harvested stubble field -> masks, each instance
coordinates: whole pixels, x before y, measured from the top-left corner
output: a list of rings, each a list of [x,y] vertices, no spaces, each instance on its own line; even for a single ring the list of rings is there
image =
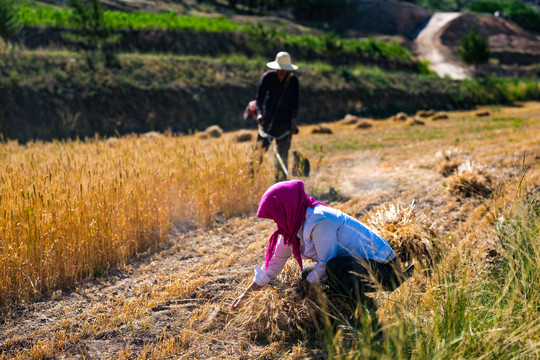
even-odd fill
[[[212,140],[152,134],[145,136],[81,142],[18,145],[14,143],[1,144],[2,172],[0,187],[2,302],[5,306],[0,319],[0,359],[112,359],[377,358],[381,359],[486,358],[534,358],[540,351],[539,292],[526,284],[538,284],[539,270],[533,267],[526,278],[511,261],[507,238],[520,238],[510,225],[517,217],[521,233],[527,228],[525,219],[531,211],[519,210],[524,199],[537,198],[540,170],[540,103],[528,103],[517,106],[485,108],[491,115],[477,118],[474,112],[453,112],[444,120],[423,119],[424,125],[406,121],[376,120],[370,128],[359,128],[349,120],[329,124],[332,134],[311,134],[312,126],[303,126],[292,145],[311,160],[312,176],[304,179],[309,193],[373,226],[390,241],[403,261],[417,263],[416,275],[394,292],[375,295],[386,331],[385,342],[372,341],[368,325],[353,331],[344,318],[335,330],[324,327],[325,319],[314,298],[296,299],[286,289],[297,277],[298,268],[291,260],[278,280],[255,295],[240,311],[229,311],[231,302],[251,280],[253,265],[263,263],[267,239],[274,227],[271,222],[254,217],[257,200],[269,184],[270,154],[261,168],[248,161],[250,145],[233,143],[234,132]],[[539,263],[538,241],[525,244],[527,265]],[[538,239],[538,203],[531,200],[533,212],[531,239]]]

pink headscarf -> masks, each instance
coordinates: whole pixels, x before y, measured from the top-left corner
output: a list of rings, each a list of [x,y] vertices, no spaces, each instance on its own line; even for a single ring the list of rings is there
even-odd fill
[[[307,209],[319,204],[324,205],[305,193],[304,184],[301,180],[291,180],[277,183],[270,187],[262,197],[256,217],[275,220],[277,228],[269,239],[269,243],[266,254],[265,268],[267,269],[270,260],[274,254],[278,239],[281,234],[284,238],[284,243],[292,247],[294,257],[303,271],[303,268],[299,243],[297,236],[298,231],[304,222]]]

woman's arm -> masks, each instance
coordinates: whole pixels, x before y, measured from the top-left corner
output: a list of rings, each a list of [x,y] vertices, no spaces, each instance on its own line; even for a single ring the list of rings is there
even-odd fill
[[[318,283],[323,282],[327,279],[326,270],[326,263],[331,259],[337,255],[337,224],[329,219],[324,219],[316,224],[313,228],[311,233],[310,240],[313,242],[317,256],[315,267],[313,271],[307,276],[307,281],[311,283]]]
[[[259,290],[266,285],[267,282],[275,279],[282,270],[289,257],[292,255],[292,249],[284,243],[283,237],[281,235],[276,246],[274,255],[270,261],[266,269],[264,265],[261,267],[255,265],[255,274],[252,282],[248,288],[237,298],[236,298],[231,307],[232,309],[236,309],[240,305],[250,292]]]

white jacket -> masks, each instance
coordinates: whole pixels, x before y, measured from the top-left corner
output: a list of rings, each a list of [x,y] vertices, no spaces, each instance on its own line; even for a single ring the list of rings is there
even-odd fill
[[[300,240],[300,250],[303,258],[315,261],[315,269],[308,275],[307,280],[313,283],[323,282],[327,279],[326,272],[326,263],[331,259],[338,256],[349,256],[374,260],[381,263],[386,263],[392,260],[396,255],[387,241],[360,222],[352,217],[338,210],[316,204],[313,208],[308,208],[306,212],[306,219],[303,225],[299,230],[297,235]],[[275,279],[282,270],[288,259],[292,254],[292,248],[284,244],[284,238],[280,236],[273,256],[268,265],[268,269],[264,270],[264,266],[255,266],[255,274],[253,281],[262,287],[271,280]]]

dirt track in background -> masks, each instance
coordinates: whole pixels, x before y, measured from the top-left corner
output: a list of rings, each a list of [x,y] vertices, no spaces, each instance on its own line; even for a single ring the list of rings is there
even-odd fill
[[[273,230],[272,223],[249,214],[243,217],[217,221],[211,230],[194,229],[186,225],[178,225],[173,229],[169,246],[71,291],[59,292],[40,302],[23,306],[0,318],[0,355],[13,356],[73,359],[134,358],[143,357],[222,359],[275,358],[287,352],[293,344],[252,341],[243,329],[234,321],[236,313],[229,311],[230,303],[251,280],[253,266],[263,262],[267,238]],[[426,125],[413,127],[401,122],[382,121],[366,132],[351,125],[332,124],[334,135],[310,135],[310,127],[303,127],[292,145],[305,151],[312,161],[312,176],[306,179],[307,188],[320,194],[321,199],[360,218],[369,211],[388,203],[410,204],[414,199],[417,212],[430,216],[442,235],[456,231],[482,199],[460,198],[450,195],[443,185],[445,179],[439,172],[437,151],[459,146],[464,160],[473,160],[488,166],[501,182],[514,177],[519,173],[520,158],[526,148],[539,166],[540,146],[535,140],[540,133],[539,125],[517,134],[514,128],[487,128],[485,132],[464,131],[458,140],[441,135],[463,127],[470,130],[479,120],[470,112],[450,114],[450,119],[438,122],[426,120]],[[310,149],[306,144],[316,142],[327,143],[334,137],[338,143],[352,135],[367,141],[380,142],[380,146],[338,151],[328,150],[323,155]],[[536,103],[522,108],[508,108],[494,116],[532,118],[540,112],[540,104]],[[324,358],[324,350],[319,343],[306,343],[305,347],[310,357]],[[331,186],[340,191],[338,198],[327,197],[326,192]],[[421,133],[429,129],[434,136],[423,139]],[[385,139],[394,139],[387,144]]]
[[[414,42],[413,47],[418,58],[424,60],[430,61],[430,68],[442,78],[447,75],[454,79],[464,79],[470,75],[470,71],[457,57],[450,48],[442,44],[441,39],[442,34],[449,23],[459,17],[461,13],[456,12],[454,13],[437,13],[433,14],[426,26],[418,35]]]

